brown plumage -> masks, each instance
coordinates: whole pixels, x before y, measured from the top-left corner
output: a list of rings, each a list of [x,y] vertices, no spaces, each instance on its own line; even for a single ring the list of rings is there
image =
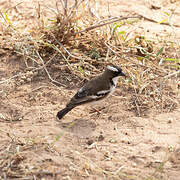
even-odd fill
[[[75,107],[81,105],[92,102],[98,101],[105,98],[113,92],[116,86],[117,82],[117,77],[120,76],[125,76],[125,75],[119,67],[112,65],[114,66],[108,66],[104,72],[100,75],[87,82],[71,99],[67,104],[66,107],[57,113],[57,118],[60,119],[64,116]]]

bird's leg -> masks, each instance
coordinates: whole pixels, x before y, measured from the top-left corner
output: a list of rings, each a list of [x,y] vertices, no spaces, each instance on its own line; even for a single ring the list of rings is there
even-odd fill
[[[101,113],[97,108],[92,107],[90,111],[90,113],[96,113],[97,111],[98,114],[102,114]]]
[[[100,115],[102,110],[106,108],[104,107],[98,109],[94,107],[91,107],[91,109],[90,113],[96,113],[97,111],[98,115]]]

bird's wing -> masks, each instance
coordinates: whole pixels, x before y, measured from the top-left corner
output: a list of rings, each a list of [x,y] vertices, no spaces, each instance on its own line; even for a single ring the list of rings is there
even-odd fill
[[[92,91],[92,89],[91,88],[83,87],[74,95],[74,96],[71,100],[67,105],[68,106],[75,106],[80,105],[94,101],[96,101],[102,99],[107,96],[110,92],[110,90],[105,90],[96,92],[96,93]]]

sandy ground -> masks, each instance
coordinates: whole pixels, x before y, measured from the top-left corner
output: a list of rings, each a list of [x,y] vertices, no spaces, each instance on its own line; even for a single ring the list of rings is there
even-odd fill
[[[100,106],[102,109],[101,114],[92,113],[90,106],[84,106],[78,107],[73,110],[64,118],[62,122],[57,122],[55,117],[58,110],[64,107],[69,98],[75,93],[77,89],[68,90],[62,87],[57,87],[50,83],[46,76],[41,79],[33,78],[27,82],[21,84],[17,83],[20,79],[16,78],[0,84],[0,155],[0,177],[6,179],[87,179],[112,179],[133,180],[137,179],[156,180],[180,180],[180,107],[177,107],[173,112],[159,113],[151,111],[147,117],[138,117],[132,112],[127,109],[126,104],[129,96],[128,92],[124,92],[120,84],[113,96],[109,98]],[[0,82],[15,75],[23,69],[22,61],[17,56],[2,48],[0,54]],[[146,1],[139,1],[132,0],[120,2],[111,1],[110,6],[115,14],[121,9],[123,9],[122,13],[126,12],[127,7],[134,12],[141,10],[144,15],[151,14],[150,18],[157,17],[162,11],[151,9],[151,3]],[[28,10],[24,12],[33,16],[21,16],[18,19],[25,24],[28,17],[33,18],[35,10],[32,6],[38,2],[33,0],[32,4],[25,0],[24,3],[18,6],[18,12],[23,12],[23,9]],[[171,30],[170,27],[157,25],[151,26],[145,23],[142,28],[152,32],[149,36]],[[164,9],[169,5],[169,9],[177,2],[165,4],[165,1],[159,1],[158,7],[162,5]],[[1,3],[2,8],[19,2],[8,2],[7,4]],[[178,15],[175,22],[178,23]],[[136,6],[132,5],[136,2]]]

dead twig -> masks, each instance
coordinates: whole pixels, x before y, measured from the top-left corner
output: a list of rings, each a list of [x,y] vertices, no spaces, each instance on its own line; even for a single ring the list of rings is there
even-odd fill
[[[139,15],[139,18],[142,19],[155,23],[159,23],[158,24],[171,26],[180,27],[180,26],[175,24],[173,25],[172,25],[169,23],[164,23],[166,22],[160,23],[152,19],[146,17],[142,15]]]
[[[163,79],[166,79],[175,75],[178,75],[180,72],[180,70],[177,71],[164,77]]]
[[[65,87],[65,85],[53,79],[49,73],[46,67],[42,58],[37,50],[36,49],[36,53],[40,59],[43,65],[43,67],[47,74],[49,79],[53,82],[58,84],[64,87]]]
[[[98,23],[98,24],[93,25],[81,31],[74,33],[74,35],[85,32],[92,30],[96,28],[101,27],[105,25],[111,24],[115,22],[127,19],[133,19],[131,18],[136,19],[143,19],[154,23],[158,23],[158,24],[171,26],[173,25],[168,24],[170,23],[160,23],[152,19],[146,17],[142,15],[137,15],[139,16],[133,16],[123,17],[119,16],[118,18],[118,16],[116,17],[110,18],[111,21],[105,23],[99,24],[99,22]],[[177,27],[180,27],[179,25],[174,25],[173,26]],[[110,19],[106,19],[105,21],[109,20]],[[100,21],[101,23],[103,20]],[[112,20],[113,19],[115,20]]]
[[[42,63],[42,66],[41,66],[37,68],[33,68],[32,72],[37,71],[42,69],[46,69],[45,70],[48,76],[51,81],[60,85],[64,87],[66,87],[65,85],[53,79],[52,78],[47,70],[46,66],[50,63],[57,54],[56,52],[54,55],[49,59],[51,60],[48,60],[45,64],[41,57],[42,56],[38,55],[39,53],[36,51],[37,54],[38,56]],[[21,74],[21,73],[18,74],[13,76],[7,79],[0,81],[0,84],[7,83],[11,80],[18,77],[25,75],[26,73]],[[36,62],[39,66],[39,63],[33,58],[29,56],[27,57],[29,58],[34,62]],[[19,54],[23,55],[23,53],[17,52]]]
[[[0,85],[1,84],[5,83],[13,79],[22,75],[23,74],[19,74],[15,75],[7,79],[0,81]]]
[[[127,19],[132,18],[140,18],[140,16],[129,16],[127,17],[119,17],[117,18],[116,16],[116,19],[102,24],[99,24],[93,25],[89,27],[84,30],[74,33],[74,35],[84,32],[89,31],[102,26],[114,23],[115,22]]]
[[[17,4],[13,6],[8,8],[6,11],[7,12],[10,10],[15,8],[16,9],[17,9],[17,5],[18,6],[24,2],[20,2],[18,3]]]
[[[63,43],[61,43],[57,40],[53,34],[50,35],[54,38],[54,39],[60,46],[61,47],[64,49],[69,56],[76,59],[83,60],[83,59],[78,57],[78,56],[73,55],[61,44]]]

